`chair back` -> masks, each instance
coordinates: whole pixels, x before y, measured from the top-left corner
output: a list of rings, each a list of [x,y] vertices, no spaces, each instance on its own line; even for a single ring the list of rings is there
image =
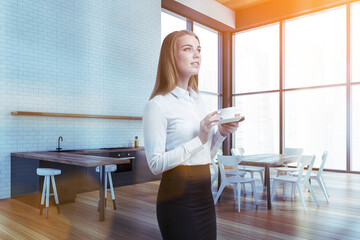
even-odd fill
[[[293,155],[302,155],[303,151],[303,148],[285,148],[284,150],[284,154]]]
[[[240,147],[241,148],[232,148],[231,151],[232,155],[235,156],[243,156],[244,152],[244,148]]]
[[[317,177],[320,177],[323,171],[325,163],[326,163],[326,161],[328,153],[327,151],[323,151],[325,152],[323,153],[321,159],[322,157],[322,161],[318,172],[317,173]]]
[[[236,177],[240,177],[240,172],[238,171],[238,167],[239,161],[241,161],[239,156],[230,156],[218,155],[218,162],[222,181],[226,179],[226,174],[224,166],[233,167],[236,173]]]
[[[301,148],[285,148],[284,150],[284,154],[293,155],[302,155],[303,151],[303,149]],[[298,169],[300,166],[300,160],[302,159],[299,159],[299,161],[296,166]],[[295,164],[290,164],[292,166],[294,165],[295,167]],[[289,164],[284,164],[287,166]]]
[[[218,158],[219,155],[223,155],[223,153],[221,149],[219,150],[218,150],[217,154],[212,158],[211,159],[213,166],[217,166],[216,165],[215,159],[219,159]]]
[[[316,157],[315,155],[310,156],[308,155],[303,155],[301,161],[300,161],[302,166],[301,169],[301,175],[299,170],[299,174],[298,177],[302,178],[304,169],[305,166],[309,166],[308,167],[305,177],[303,179],[304,182],[308,182],[310,177],[311,173]]]

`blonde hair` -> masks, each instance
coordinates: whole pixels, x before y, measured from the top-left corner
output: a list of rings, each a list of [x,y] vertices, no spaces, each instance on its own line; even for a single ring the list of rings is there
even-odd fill
[[[158,95],[164,95],[172,91],[176,86],[176,81],[179,75],[175,59],[176,43],[179,38],[185,35],[189,35],[194,37],[200,42],[198,37],[192,31],[186,30],[179,31],[175,31],[166,36],[162,44],[158,65],[157,75],[155,85],[152,93],[150,97],[150,100]],[[198,75],[194,75],[190,77],[188,85],[195,91],[198,92]]]

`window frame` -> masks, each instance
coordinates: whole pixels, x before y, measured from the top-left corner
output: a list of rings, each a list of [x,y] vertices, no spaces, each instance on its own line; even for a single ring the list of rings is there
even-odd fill
[[[355,171],[351,170],[351,138],[352,134],[351,129],[351,102],[352,86],[359,85],[360,82],[352,82],[351,79],[351,27],[351,6],[354,4],[360,4],[360,1],[352,1],[347,3],[329,7],[310,13],[298,15],[300,16],[285,18],[269,23],[257,25],[257,26],[240,31],[236,31],[232,32],[232,36],[234,37],[236,33],[252,30],[270,25],[276,23],[280,23],[279,36],[280,34],[279,45],[280,43],[279,52],[279,59],[280,63],[279,68],[280,75],[279,76],[279,90],[259,91],[240,93],[232,92],[231,98],[233,99],[238,96],[253,94],[262,94],[274,92],[278,92],[279,96],[279,126],[280,124],[279,132],[280,140],[279,138],[280,153],[283,153],[285,136],[284,131],[285,126],[284,125],[285,114],[284,109],[284,96],[285,92],[307,89],[327,88],[331,87],[346,86],[346,170],[340,170],[326,169],[326,171],[356,173],[360,173],[360,171]],[[315,86],[310,86],[284,89],[284,64],[285,30],[284,26],[286,21],[291,20],[295,20],[296,18],[315,14],[320,14],[325,11],[331,10],[345,6],[346,8],[346,79],[346,83],[340,83]],[[234,50],[233,53],[233,72],[235,71],[234,60]],[[235,80],[233,76],[232,81],[232,87]],[[232,139],[236,139],[234,135]],[[231,145],[234,146],[234,141]],[[233,49],[235,48],[233,43]]]

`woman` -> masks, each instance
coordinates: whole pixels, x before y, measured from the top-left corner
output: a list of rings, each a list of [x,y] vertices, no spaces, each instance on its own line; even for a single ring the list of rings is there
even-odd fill
[[[220,148],[223,141],[227,135],[235,131],[238,127],[238,122],[218,126],[220,118],[216,111],[206,115],[204,103],[198,93],[198,75],[201,62],[201,49],[198,37],[191,31],[184,30],[171,33],[164,39],[161,49],[155,86],[153,91],[144,111],[144,141],[146,155],[149,167],[154,174],[162,174],[157,200],[157,219],[163,239],[179,239],[183,240],[194,239],[216,239],[216,217],[210,183],[210,177],[209,164]]]

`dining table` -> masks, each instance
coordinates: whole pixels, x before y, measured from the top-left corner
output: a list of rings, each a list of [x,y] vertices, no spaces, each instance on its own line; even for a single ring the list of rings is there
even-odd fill
[[[252,166],[264,167],[265,171],[265,178],[264,185],[266,186],[267,200],[267,205],[268,209],[271,209],[271,204],[270,171],[270,167],[273,167],[289,163],[298,162],[301,156],[299,155],[276,154],[253,154],[251,155],[244,155],[239,158],[239,165]]]

